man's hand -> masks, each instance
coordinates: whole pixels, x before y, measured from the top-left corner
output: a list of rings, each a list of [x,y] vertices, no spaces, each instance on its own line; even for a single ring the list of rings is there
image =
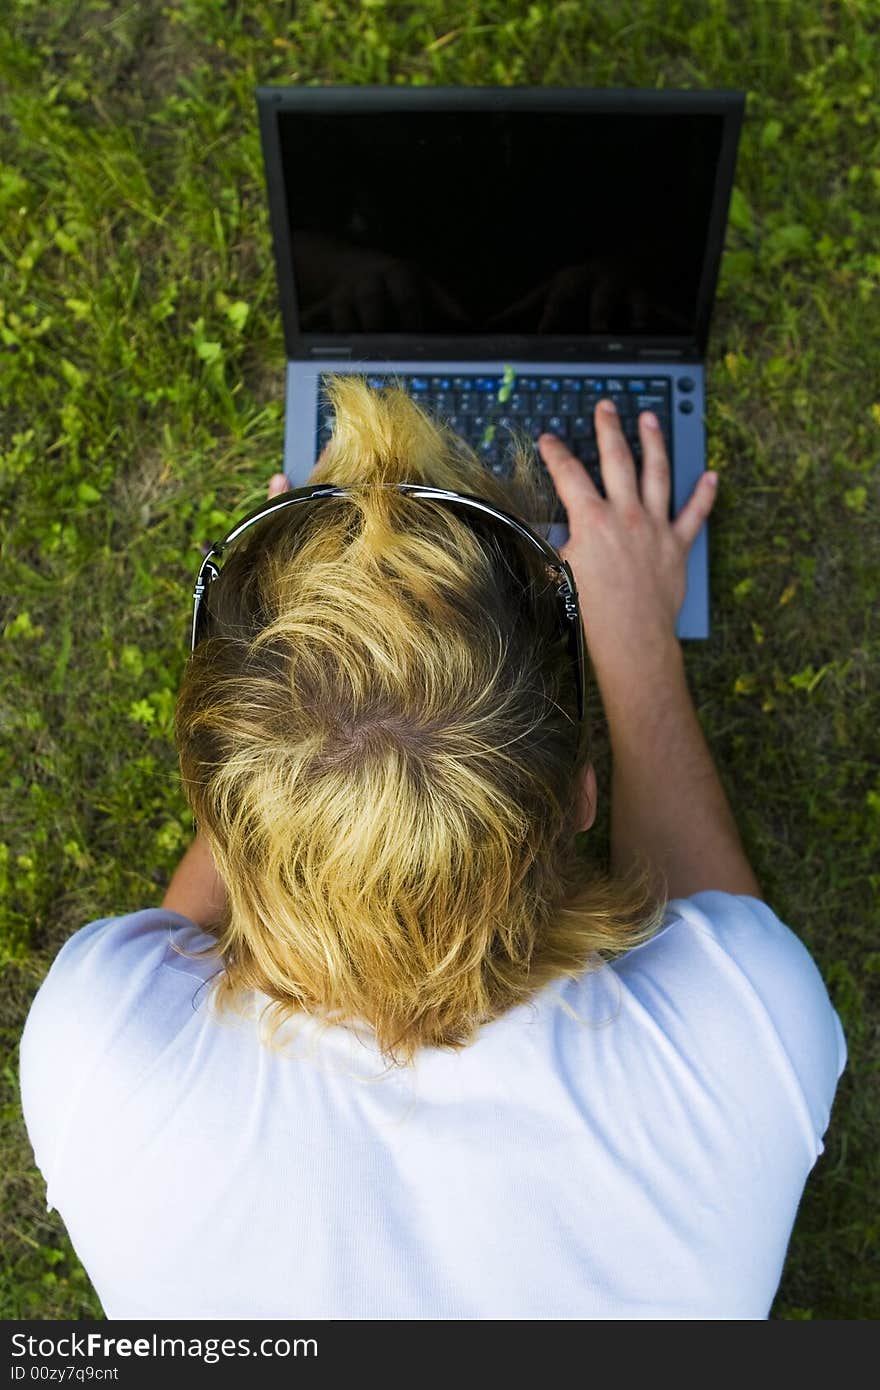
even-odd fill
[[[284,473],[277,473],[269,480],[268,491],[268,498],[271,499],[289,490],[289,483]]]
[[[632,454],[616,411],[599,402],[594,415],[605,495],[603,500],[588,471],[560,439],[551,434],[539,435],[538,448],[567,514],[570,538],[558,553],[570,563],[575,576],[590,656],[600,684],[606,662],[618,668],[625,661],[636,673],[654,648],[678,647],[674,629],[686,594],[688,551],[712,510],[716,495],[711,474],[705,471],[675,521],[668,520],[671,489],[670,465],[662,432],[644,411],[639,422],[643,453],[642,477],[639,483]]]

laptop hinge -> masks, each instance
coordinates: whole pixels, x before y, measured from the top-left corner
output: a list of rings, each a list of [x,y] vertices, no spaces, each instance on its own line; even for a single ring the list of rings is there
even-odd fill
[[[327,347],[310,347],[309,352],[311,357],[334,358],[351,359],[351,348]]]

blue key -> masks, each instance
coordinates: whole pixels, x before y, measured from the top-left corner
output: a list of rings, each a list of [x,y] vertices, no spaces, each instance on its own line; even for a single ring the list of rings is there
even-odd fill
[[[414,376],[409,378],[411,390],[415,392],[424,392],[430,390],[428,378]]]
[[[628,389],[631,391],[647,391],[647,386],[645,379],[628,378]]]

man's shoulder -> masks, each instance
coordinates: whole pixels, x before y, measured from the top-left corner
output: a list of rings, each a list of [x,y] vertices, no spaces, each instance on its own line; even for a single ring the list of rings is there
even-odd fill
[[[707,889],[689,897],[669,900],[664,926],[654,939],[622,958],[617,967],[622,981],[658,1013],[697,1021],[704,1037],[710,1031],[714,1044],[726,1048],[734,1065],[738,1059],[773,1053],[779,1065],[791,1073],[805,1097],[817,1129],[821,1128],[847,1058],[846,1037],[819,967],[804,941],[762,899]]]

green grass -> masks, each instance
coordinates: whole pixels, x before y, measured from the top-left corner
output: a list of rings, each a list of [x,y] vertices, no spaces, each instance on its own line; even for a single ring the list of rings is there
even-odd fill
[[[880,452],[880,117],[876,81],[880,60],[876,0],[753,3],[565,2],[280,3],[58,4],[8,0],[0,48],[0,450],[3,615],[0,768],[0,1027],[5,1048],[0,1143],[0,1317],[101,1318],[102,1310],[33,1165],[18,1101],[17,1044],[32,995],[61,943],[88,920],[156,905],[192,831],[178,776],[170,721],[185,656],[199,546],[260,500],[282,457],[284,357],[253,91],[259,82],[742,88],[749,94],[708,363],[708,462],[722,477],[710,528],[713,639],[685,646],[690,683],[754,867],[771,904],[812,950],[844,1022],[850,1053],[823,1154],[806,1185],[772,1317],[779,1319],[878,1317],[877,983],[880,976],[880,762],[877,743],[878,459]],[[610,762],[598,695],[592,694],[601,798],[594,843],[607,853]],[[524,188],[524,216],[564,217],[563,193]],[[645,236],[666,210],[645,208]]]

